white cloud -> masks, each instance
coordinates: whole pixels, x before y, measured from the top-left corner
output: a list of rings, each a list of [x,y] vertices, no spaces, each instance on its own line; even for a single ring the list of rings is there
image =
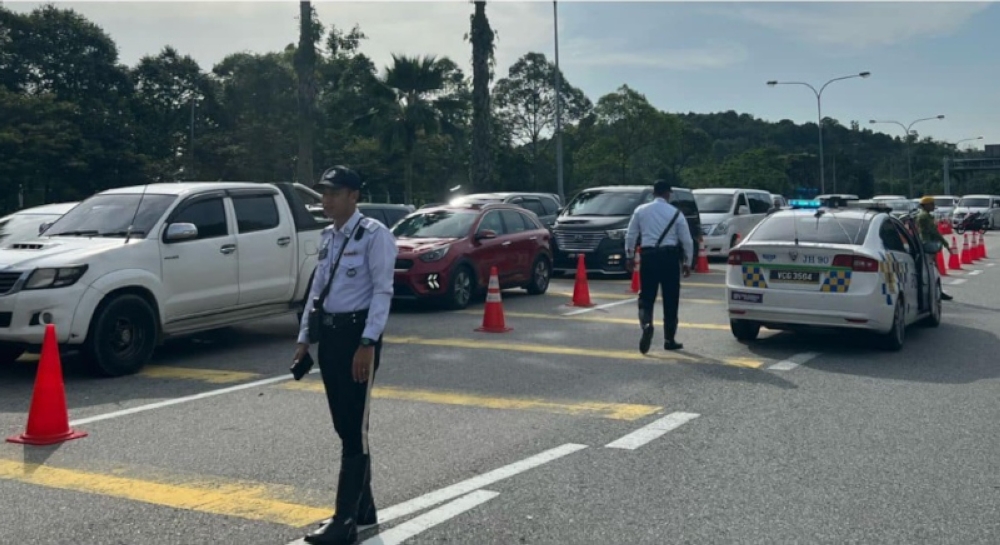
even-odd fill
[[[587,67],[619,67],[629,66],[683,71],[729,67],[747,60],[749,56],[747,49],[740,44],[724,43],[712,43],[703,47],[651,50],[640,52],[626,52],[628,47],[612,47],[607,44],[580,44],[574,49],[572,54],[565,63]]]
[[[989,7],[987,3],[958,2],[940,3],[918,2],[856,3],[843,2],[796,8],[783,7],[744,7],[719,13],[724,13],[791,36],[802,41],[827,46],[835,46],[853,49],[899,44],[916,38],[950,34],[956,31],[968,20]]]

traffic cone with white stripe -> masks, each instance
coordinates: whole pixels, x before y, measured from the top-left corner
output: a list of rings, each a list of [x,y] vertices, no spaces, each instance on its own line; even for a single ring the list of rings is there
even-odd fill
[[[963,234],[963,246],[961,252],[961,264],[972,264],[973,262],[971,256],[969,244],[969,233],[967,232]]]
[[[500,292],[497,267],[493,266],[491,270],[487,296],[482,325],[475,331],[494,333],[501,333],[511,331],[512,328],[506,327]]]
[[[583,254],[579,254],[573,296],[570,306],[581,307],[593,307],[594,305],[591,301],[590,296],[585,259]]]
[[[707,258],[707,250],[705,245],[703,241],[699,241],[699,250],[695,271],[697,273],[707,273],[711,272],[709,266]]]
[[[975,259],[980,260],[985,257],[984,253],[984,249],[983,234],[979,232],[976,232],[975,239],[976,243],[975,250]]]
[[[952,242],[949,249],[949,259],[948,266],[949,270],[962,270],[960,261],[959,252],[957,244],[957,240],[954,234],[952,236]]]
[[[633,293],[638,293],[640,290],[640,273],[641,251],[641,247],[636,247],[635,254],[630,290]]]

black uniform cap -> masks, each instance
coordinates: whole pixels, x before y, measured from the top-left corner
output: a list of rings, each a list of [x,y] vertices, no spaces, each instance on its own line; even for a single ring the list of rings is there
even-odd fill
[[[325,189],[333,189],[346,188],[352,190],[360,190],[363,184],[358,174],[347,167],[338,165],[330,168],[325,171],[321,177],[319,182],[313,186],[316,191],[322,191]]]

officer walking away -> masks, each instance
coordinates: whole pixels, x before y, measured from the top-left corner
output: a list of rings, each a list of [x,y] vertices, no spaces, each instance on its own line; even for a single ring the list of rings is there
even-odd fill
[[[653,186],[654,200],[636,208],[628,226],[625,242],[627,257],[632,259],[637,239],[641,239],[640,293],[638,299],[639,320],[642,331],[639,351],[644,354],[649,350],[653,335],[653,309],[659,287],[663,292],[663,316],[666,350],[678,350],[684,346],[675,339],[678,321],[681,269],[684,277],[688,277],[694,260],[693,241],[688,224],[680,210],[668,202],[672,190],[668,181],[658,179]]]
[[[940,242],[943,248],[947,248],[950,252],[952,251],[945,237],[939,231],[932,214],[935,208],[935,202],[933,197],[929,196],[925,196],[920,199],[919,204],[921,209],[916,218],[916,221],[920,238],[925,242]],[[942,300],[951,300],[954,298],[942,291],[941,296]]]
[[[387,323],[393,291],[393,272],[397,249],[393,235],[383,224],[360,213],[357,208],[362,182],[355,172],[343,166],[335,166],[325,172],[315,189],[322,192],[323,211],[334,223],[323,230],[320,251],[314,277],[301,322],[294,363],[307,356],[310,344],[318,342],[318,362],[335,430],[341,440],[342,454],[336,498],[336,509],[332,519],[304,538],[308,544],[348,545],[356,542],[358,530],[377,524],[377,515],[371,487],[371,461],[368,440],[369,405],[371,386],[380,363],[383,331]]]

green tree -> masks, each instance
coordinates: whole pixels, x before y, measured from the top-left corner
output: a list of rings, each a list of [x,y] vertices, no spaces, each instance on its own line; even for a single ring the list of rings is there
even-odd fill
[[[491,157],[492,153],[491,136],[492,127],[489,85],[493,77],[492,69],[495,37],[485,12],[486,1],[477,0],[471,20],[471,31],[469,36],[472,46],[473,86],[472,93],[472,105],[471,182],[473,187],[485,190],[491,185]]]

